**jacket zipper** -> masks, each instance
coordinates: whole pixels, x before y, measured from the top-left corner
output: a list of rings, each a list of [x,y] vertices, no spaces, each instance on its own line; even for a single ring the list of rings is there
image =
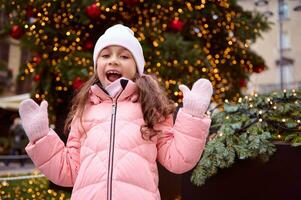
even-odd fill
[[[112,187],[113,169],[114,152],[115,138],[115,133],[116,119],[117,105],[117,101],[119,97],[122,93],[126,85],[126,83],[122,90],[117,96],[115,99],[111,98],[112,100],[112,110],[111,119],[110,136],[109,155],[108,167],[107,186],[107,200],[112,200]]]
[[[111,120],[110,137],[109,155],[108,171],[107,182],[107,200],[111,200],[112,198],[112,186],[113,168],[114,151],[115,135],[116,115],[117,103],[117,98],[115,102],[113,100],[112,109]]]

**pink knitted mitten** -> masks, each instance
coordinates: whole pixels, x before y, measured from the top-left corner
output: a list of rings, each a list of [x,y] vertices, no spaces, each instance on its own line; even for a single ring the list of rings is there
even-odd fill
[[[27,100],[22,101],[19,107],[19,112],[22,123],[22,125],[30,141],[30,142],[34,143],[35,142],[39,139],[47,135],[49,131],[49,125],[48,114],[47,109],[48,105],[47,101],[43,101],[40,106],[37,104],[31,99],[27,99]]]
[[[180,85],[179,88],[182,91],[183,95],[183,111],[194,116],[198,117],[202,117],[208,108],[213,91],[213,89],[210,81],[206,79],[198,79],[193,85],[191,90],[185,85]]]

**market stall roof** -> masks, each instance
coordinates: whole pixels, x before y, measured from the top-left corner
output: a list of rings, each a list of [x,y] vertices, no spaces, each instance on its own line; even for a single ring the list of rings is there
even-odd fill
[[[12,110],[17,111],[19,107],[19,105],[23,100],[28,99],[30,98],[30,94],[28,93],[23,94],[17,95],[5,97],[0,98],[0,108],[8,110]]]

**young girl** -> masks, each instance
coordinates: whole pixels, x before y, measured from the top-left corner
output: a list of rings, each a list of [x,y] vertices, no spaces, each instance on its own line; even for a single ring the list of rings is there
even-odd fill
[[[183,173],[193,168],[199,160],[204,147],[211,120],[204,114],[208,107],[212,93],[212,87],[209,81],[205,79],[201,79],[194,83],[191,92],[184,84],[179,87],[183,94],[183,107],[179,111],[174,125],[172,115],[175,109],[173,103],[166,97],[155,78],[143,74],[145,62],[141,45],[132,32],[128,27],[119,24],[109,28],[97,41],[93,54],[95,73],[85,84],[74,99],[72,108],[67,119],[66,128],[70,131],[66,146],[60,139],[56,133],[49,126],[47,110],[47,102],[43,101],[40,106],[30,99],[22,102],[19,111],[25,131],[30,141],[26,149],[37,168],[53,182],[59,185],[73,187],[71,200],[93,199],[102,200],[160,200],[160,195],[158,189],[158,174],[156,160],[173,173]]]

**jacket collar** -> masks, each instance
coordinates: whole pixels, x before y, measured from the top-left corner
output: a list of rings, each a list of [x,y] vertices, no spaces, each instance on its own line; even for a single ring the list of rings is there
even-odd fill
[[[111,98],[107,92],[98,84],[96,84],[92,85],[89,92],[90,98],[90,102],[93,104],[98,104],[104,101],[110,101],[114,100],[120,101],[129,100],[133,102],[136,102],[138,99],[139,97],[137,84],[130,80],[126,80],[122,79],[121,82],[122,88],[123,88],[119,94],[117,94],[115,98]]]

